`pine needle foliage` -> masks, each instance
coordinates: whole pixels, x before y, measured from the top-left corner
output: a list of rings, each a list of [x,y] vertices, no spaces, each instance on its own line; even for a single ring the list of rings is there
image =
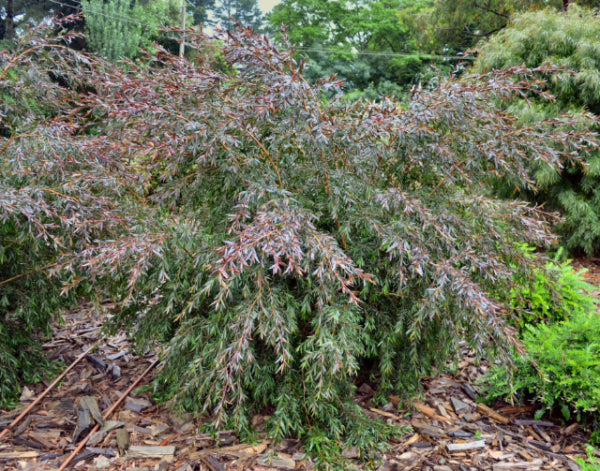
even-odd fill
[[[137,55],[142,41],[142,24],[135,20],[139,17],[140,12],[135,3],[128,0],[83,0],[80,5],[85,16],[85,26],[88,44],[91,50],[113,61],[127,57],[131,58]]]
[[[156,396],[202,415],[216,427],[232,427],[250,437],[254,413],[267,415],[266,431],[273,439],[294,436],[304,439],[307,450],[321,458],[318,466],[339,468],[336,457],[345,446],[356,446],[364,459],[372,458],[392,429],[367,417],[352,400],[358,376],[373,383],[379,392],[416,390],[420,378],[445,362],[465,339],[478,349],[490,349],[507,361],[516,342],[511,322],[510,291],[516,279],[533,279],[536,262],[519,249],[523,241],[539,247],[555,243],[549,229],[550,215],[524,203],[502,201],[490,195],[488,183],[502,175],[531,186],[527,170],[536,159],[558,167],[566,154],[583,152],[596,141],[587,131],[571,131],[567,117],[517,128],[515,119],[493,104],[529,89],[530,83],[513,79],[523,69],[446,82],[433,91],[416,91],[405,108],[387,99],[379,103],[327,98],[341,85],[332,78],[308,84],[290,49],[278,49],[267,39],[243,30],[231,34],[223,49],[226,66],[216,70],[201,62],[193,64],[164,52],[122,68],[99,59],[48,45],[60,69],[64,89],[76,94],[74,108],[36,127],[47,140],[19,140],[40,145],[20,153],[14,137],[6,149],[28,162],[57,171],[22,172],[18,162],[6,167],[13,186],[24,196],[18,177],[44,196],[43,188],[53,188],[53,197],[40,199],[46,209],[20,222],[21,230],[34,232],[36,220],[46,229],[36,239],[56,243],[57,273],[64,277],[65,290],[83,280],[99,295],[121,301],[111,326],[126,327],[141,347],[160,341],[164,346],[164,361],[154,387]],[[207,40],[200,36],[185,40],[202,51]],[[27,52],[18,59],[32,62],[39,57]]]
[[[575,117],[582,110],[600,114],[600,17],[597,11],[571,5],[566,13],[548,10],[518,14],[514,17],[510,26],[496,35],[488,42],[481,45],[481,54],[475,67],[479,72],[524,64],[531,69],[547,65],[561,68],[563,70],[541,73],[537,76],[545,82],[541,86],[555,97],[554,103],[540,102],[533,96],[512,104],[511,109],[526,124],[565,112],[571,113]],[[573,251],[584,251],[589,255],[596,253],[600,246],[600,154],[591,152],[583,161],[565,163],[561,171],[544,165],[534,165],[531,169],[540,191],[533,193],[522,190],[522,194],[537,203],[543,203],[550,209],[559,211],[565,218],[555,227],[564,237],[564,246]],[[579,126],[598,131],[595,120],[589,121],[582,115]],[[506,190],[513,192],[515,186],[509,185]]]

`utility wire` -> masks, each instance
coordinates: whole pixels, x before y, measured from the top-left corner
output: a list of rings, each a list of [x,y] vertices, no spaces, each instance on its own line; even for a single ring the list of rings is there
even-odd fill
[[[383,51],[379,52],[375,51],[342,51],[331,48],[320,48],[302,47],[296,46],[295,50],[310,52],[318,52],[334,54],[352,54],[356,55],[379,56],[398,57],[425,56],[440,59],[455,59],[474,60],[475,58],[470,56],[450,55],[444,55],[421,53],[417,51],[414,53],[403,53],[387,52]]]

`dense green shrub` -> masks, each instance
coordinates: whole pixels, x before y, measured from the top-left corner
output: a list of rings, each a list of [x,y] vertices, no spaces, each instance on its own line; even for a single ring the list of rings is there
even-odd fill
[[[570,318],[558,323],[549,325],[541,323],[534,326],[528,325],[522,338],[527,354],[516,358],[514,375],[512,386],[510,384],[506,368],[497,365],[483,381],[484,387],[482,392],[491,400],[498,398],[510,398],[513,393],[517,393],[522,399],[526,398],[540,403],[544,407],[539,413],[559,411],[567,421],[573,416],[579,420],[598,425],[599,418],[597,407],[600,402],[600,387],[598,380],[600,373],[600,315],[595,311],[579,311],[574,312]]]
[[[555,257],[537,270],[531,285],[513,289],[512,293],[513,299],[512,305],[518,312],[519,327],[522,334],[526,355],[516,354],[515,372],[507,370],[506,365],[496,366],[481,381],[484,387],[482,391],[492,403],[498,398],[509,399],[517,398],[538,401],[543,407],[538,413],[560,411],[567,421],[575,411],[579,420],[590,419],[597,422],[595,401],[599,398],[600,390],[597,386],[596,375],[600,373],[600,363],[598,355],[600,318],[597,311],[598,302],[591,294],[594,288],[586,282],[582,271],[575,271],[568,260],[560,262],[563,250],[559,250]]]
[[[576,271],[571,265],[570,260],[560,261],[564,251],[560,248],[554,258],[546,262],[545,266],[536,270],[534,280],[522,280],[517,283],[518,287],[512,288],[511,293],[512,300],[511,305],[517,312],[517,321],[520,332],[528,324],[537,324],[541,322],[552,323],[568,319],[572,314],[591,312],[595,310],[598,303],[591,294],[593,287],[587,283],[583,275],[585,270]],[[534,248],[526,246],[522,249],[534,256]]]
[[[522,13],[515,16],[510,25],[481,46],[481,53],[474,68],[480,71],[523,65],[530,68],[543,67],[535,74],[545,82],[540,84],[541,89],[554,95],[556,102],[540,102],[534,95],[528,94],[525,100],[515,101],[509,109],[521,118],[525,125],[568,111],[574,114],[583,109],[596,114],[600,113],[600,17],[597,12],[571,5],[566,13],[550,10]],[[535,178],[539,191],[534,193],[521,186],[521,194],[538,203],[543,203],[547,208],[560,211],[564,218],[555,228],[564,236],[565,246],[571,250],[582,250],[590,255],[596,252],[600,246],[600,152],[590,154],[580,162],[565,161],[562,168],[552,168],[540,163],[533,164],[531,170]],[[582,115],[579,125],[597,131],[597,124]],[[515,184],[509,181],[504,188],[510,194],[514,194]],[[561,71],[543,69],[548,65],[562,67]]]

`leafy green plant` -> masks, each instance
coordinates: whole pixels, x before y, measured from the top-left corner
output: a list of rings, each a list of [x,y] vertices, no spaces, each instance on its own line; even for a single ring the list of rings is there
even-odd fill
[[[598,457],[597,453],[595,449],[592,445],[587,445],[586,448],[587,459],[581,458],[576,459],[576,461],[581,467],[581,471],[600,471],[600,461]]]
[[[571,315],[594,311],[599,303],[590,293],[595,288],[587,283],[583,275],[585,270],[576,271],[571,265],[571,260],[560,261],[564,251],[560,247],[553,259],[546,262],[545,266],[536,269],[534,279],[529,283],[525,280],[521,280],[518,284],[519,286],[511,290],[511,306],[518,312],[517,319],[517,325],[521,332],[526,324],[536,324],[541,322],[552,323],[568,319]],[[534,256],[535,249],[524,245],[523,250]]]
[[[500,398],[511,398],[516,392],[522,400],[526,398],[539,402],[547,412],[559,412],[566,421],[573,417],[580,421],[596,424],[600,418],[597,409],[600,399],[600,387],[597,380],[600,374],[600,317],[595,310],[577,310],[567,319],[558,323],[549,325],[541,323],[534,326],[527,325],[523,337],[526,354],[515,358],[515,367],[511,385],[507,369],[502,366],[496,366],[481,380],[484,387],[482,391],[490,401]]]

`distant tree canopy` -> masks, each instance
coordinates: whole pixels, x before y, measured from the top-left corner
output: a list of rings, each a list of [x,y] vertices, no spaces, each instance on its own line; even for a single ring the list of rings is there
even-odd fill
[[[258,6],[257,0],[217,0],[213,8],[214,22],[215,25],[227,30],[232,30],[236,28],[236,24],[251,28],[254,32],[259,32],[262,26],[262,13]]]
[[[481,45],[481,54],[475,67],[480,72],[523,64],[531,68],[549,66],[561,67],[563,71],[550,73],[538,72],[537,76],[545,82],[544,89],[555,97],[555,101],[539,100],[534,94],[512,103],[511,111],[519,116],[524,124],[541,121],[565,112],[575,115],[585,110],[600,115],[600,17],[597,11],[571,5],[566,13],[551,9],[517,14],[507,28],[492,37],[490,41]],[[566,219],[557,227],[564,236],[567,247],[573,250],[582,250],[591,255],[600,251],[600,156],[597,152],[588,156],[584,163],[565,163],[562,170],[541,165],[534,166],[533,171],[541,192],[529,195],[533,200],[560,211]],[[584,127],[588,126],[597,131],[596,122],[590,124],[586,116],[581,116],[579,126]]]
[[[434,62],[441,68],[448,67],[448,63],[441,60],[436,60],[430,55],[422,53],[422,32],[425,28],[424,22],[431,3],[427,0],[383,0],[350,2],[318,0],[285,0],[275,7],[268,18],[270,31],[276,35],[280,33],[281,25],[285,25],[290,41],[297,46],[298,54],[308,56],[307,76],[314,79],[335,73],[345,80],[346,89],[369,90],[372,97],[388,94],[400,95],[413,85],[420,82],[427,82],[434,73],[429,66]]]
[[[430,19],[427,26],[430,30],[431,45],[438,50],[445,47],[454,52],[464,51],[476,45],[480,40],[488,38],[508,25],[512,16],[518,12],[534,11],[549,8],[559,11],[569,6],[569,0],[435,0]],[[592,7],[598,5],[596,0],[584,0],[576,3],[583,6],[587,5]]]

